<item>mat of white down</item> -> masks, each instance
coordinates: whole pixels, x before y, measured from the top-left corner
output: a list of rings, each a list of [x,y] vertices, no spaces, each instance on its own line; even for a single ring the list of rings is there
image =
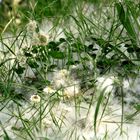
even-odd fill
[[[68,92],[66,100],[60,100],[57,102],[48,104],[49,102],[49,95],[53,95],[56,90],[46,87],[43,92],[47,95],[42,97],[38,95],[32,95],[29,102],[20,102],[21,105],[17,107],[17,104],[11,101],[5,107],[0,113],[1,128],[0,135],[4,135],[3,131],[4,129],[12,140],[23,139],[31,139],[25,130],[25,129],[29,129],[30,135],[36,140],[44,140],[46,137],[50,140],[58,139],[63,140],[95,140],[93,139],[101,140],[106,139],[111,140],[109,139],[116,140],[140,140],[140,125],[139,114],[135,114],[135,117],[131,121],[124,116],[122,117],[122,106],[120,101],[116,97],[111,96],[106,109],[103,116],[102,114],[105,104],[101,104],[96,121],[96,136],[95,133],[95,113],[97,102],[95,102],[91,105],[83,101],[79,103],[81,104],[76,103],[77,98],[73,99],[69,98]],[[100,92],[104,88],[106,88],[106,94],[113,90],[113,83],[114,77],[101,77],[97,78]],[[129,104],[126,104],[123,109],[124,114],[129,116],[129,114],[133,114],[135,111],[134,107]],[[125,80],[124,84],[125,84],[124,88],[126,91],[129,89],[129,85]],[[69,74],[65,70],[61,71],[62,76],[65,76],[65,74]],[[76,94],[70,94],[70,96],[74,96]],[[40,118],[40,112],[42,112],[41,119]],[[104,84],[100,84],[103,82],[104,80]]]

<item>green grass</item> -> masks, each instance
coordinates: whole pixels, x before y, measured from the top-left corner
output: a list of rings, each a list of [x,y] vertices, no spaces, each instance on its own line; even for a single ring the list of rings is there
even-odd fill
[[[132,123],[139,114],[139,103],[135,102],[129,105],[125,101],[126,92],[123,83],[126,80],[136,80],[139,76],[139,49],[140,40],[139,36],[140,26],[139,17],[140,9],[138,1],[132,1],[124,0],[123,2],[115,1],[80,0],[76,1],[65,0],[31,1],[26,1],[20,5],[14,6],[11,2],[12,10],[4,0],[0,6],[0,26],[1,30],[0,41],[0,108],[2,115],[8,116],[6,122],[0,120],[0,139],[9,140],[13,139],[30,140],[51,140],[56,139],[81,140],[89,140],[92,133],[92,139],[100,139],[104,140],[113,139],[120,134],[122,137],[130,134],[126,129],[126,123]],[[117,114],[113,107],[110,107],[115,99],[121,113]],[[30,99],[34,94],[40,97],[40,101],[35,102]],[[46,20],[48,24],[51,23],[51,27],[47,25],[49,29],[42,28],[42,23]],[[53,92],[46,93],[42,90],[47,86],[53,89]],[[115,77],[114,82],[104,87],[111,76]],[[112,136],[110,136],[109,127],[110,123],[114,125]],[[104,125],[106,122],[106,127],[102,136],[100,131]],[[133,112],[124,112],[128,105]],[[11,132],[7,129],[10,129],[17,138],[11,138]],[[103,83],[98,82],[99,77],[104,77]],[[109,86],[112,86],[112,90],[107,92]],[[109,120],[105,120],[107,116],[113,117]],[[116,121],[112,119],[116,117],[120,118]],[[138,95],[132,95],[139,99]],[[11,16],[7,15],[10,10]],[[19,19],[21,23],[15,21]]]

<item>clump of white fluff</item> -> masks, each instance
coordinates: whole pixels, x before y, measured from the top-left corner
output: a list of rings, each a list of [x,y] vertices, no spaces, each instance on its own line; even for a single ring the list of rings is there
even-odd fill
[[[80,91],[80,88],[79,81],[74,78],[74,77],[70,75],[70,71],[69,71],[66,69],[62,69],[60,70],[56,70],[53,74],[52,78],[51,79],[52,82],[50,87],[48,86],[43,89],[44,92],[47,93],[55,93],[56,91],[63,96],[66,96],[64,97],[69,98],[79,95]]]
[[[36,21],[34,20],[30,20],[28,24],[27,25],[26,30],[27,28],[27,34],[29,38],[30,41],[27,41],[31,43],[31,45],[42,45],[43,46],[48,44],[49,39],[49,35],[47,34],[43,31],[38,29],[38,25]],[[40,31],[37,31],[38,30]]]

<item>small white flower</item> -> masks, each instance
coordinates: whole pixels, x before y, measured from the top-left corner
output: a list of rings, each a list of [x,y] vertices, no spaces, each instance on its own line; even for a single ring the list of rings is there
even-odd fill
[[[35,103],[41,102],[40,101],[41,99],[39,95],[32,95],[30,98],[31,101]]]
[[[52,93],[57,92],[55,90],[48,86],[44,88],[43,91],[43,92],[48,93]]]

